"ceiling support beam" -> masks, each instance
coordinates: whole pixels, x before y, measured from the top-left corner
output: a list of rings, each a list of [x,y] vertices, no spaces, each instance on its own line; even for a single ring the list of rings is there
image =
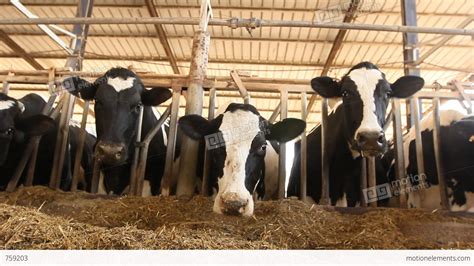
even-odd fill
[[[0,30],[0,39],[11,49],[20,57],[24,59],[27,62],[34,68],[37,70],[43,70],[45,69],[35,58],[30,55],[20,46],[12,39],[8,35],[6,32],[1,29]]]
[[[180,74],[180,71],[178,67],[176,58],[171,48],[167,38],[166,34],[162,25],[160,24],[154,24],[156,30],[160,41],[165,51],[166,55],[169,60],[172,69],[175,74]],[[158,12],[157,14],[155,3],[154,5],[154,0],[145,0],[146,6],[149,13],[151,17],[159,17]]]

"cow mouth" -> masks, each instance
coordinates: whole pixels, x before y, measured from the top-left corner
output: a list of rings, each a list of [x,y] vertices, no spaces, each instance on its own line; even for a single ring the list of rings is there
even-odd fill
[[[371,149],[369,150],[360,150],[361,156],[366,158],[367,157],[373,157],[378,156],[384,153],[382,152],[384,151],[377,149],[378,150]]]

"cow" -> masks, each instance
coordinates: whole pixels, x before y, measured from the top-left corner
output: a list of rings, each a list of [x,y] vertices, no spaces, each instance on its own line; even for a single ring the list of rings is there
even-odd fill
[[[263,178],[264,162],[267,146],[267,141],[276,141],[280,143],[285,143],[299,136],[305,129],[306,123],[300,119],[289,118],[273,124],[265,120],[259,113],[255,107],[249,104],[242,104],[232,103],[227,108],[224,113],[219,115],[214,119],[210,121],[198,115],[187,115],[180,118],[178,124],[182,133],[195,140],[206,140],[211,162],[209,182],[217,191],[214,201],[213,211],[220,214],[244,216],[252,216],[254,209],[254,204],[252,196],[256,188]]]
[[[104,175],[104,184],[107,194],[121,194],[125,192],[129,184],[131,161],[134,157],[138,118],[141,107],[143,107],[142,139],[157,124],[158,119],[153,110],[153,106],[157,106],[171,98],[172,94],[168,88],[157,87],[147,90],[142,81],[132,70],[117,67],[111,69],[91,83],[79,77],[71,77],[63,81],[63,85],[69,92],[86,100],[93,100],[96,119],[97,142],[95,148],[95,155],[101,163],[101,170]],[[145,180],[149,181],[152,196],[160,193],[161,178],[164,172],[166,152],[166,136],[164,130],[159,130],[150,143],[146,166]]]
[[[387,81],[383,72],[375,65],[369,62],[361,62],[353,67],[338,81],[327,76],[317,77],[311,80],[311,86],[318,94],[325,98],[335,98],[342,97],[342,102],[329,113],[327,123],[328,133],[327,140],[327,156],[329,164],[329,183],[331,204],[339,206],[356,206],[360,199],[360,167],[362,157],[382,155],[387,149],[387,142],[383,129],[386,111],[390,98],[405,98],[412,95],[423,87],[424,79],[414,76],[403,76],[392,84]],[[319,202],[321,194],[321,127],[317,126],[309,134],[307,138],[307,193],[314,201]],[[300,148],[301,144],[298,140],[295,146],[295,158],[290,177],[288,189],[288,196],[299,196],[300,164]]]
[[[57,123],[47,116],[40,114],[46,103],[39,95],[33,94],[29,94],[22,98],[17,100],[0,92],[0,189],[4,190],[12,177],[31,137],[36,136],[43,136],[39,144],[34,180],[34,185],[47,185],[49,182],[54,154],[54,148],[56,141],[57,127]],[[67,190],[70,183],[70,167],[69,160],[66,160],[62,175],[61,189]],[[25,177],[23,174],[21,181]]]
[[[474,211],[474,116],[467,116],[457,110],[440,110],[440,150],[442,170],[447,188],[450,207],[451,211]],[[421,120],[420,125],[423,148],[424,173],[418,173],[416,150],[415,129],[411,128],[409,132],[404,138],[404,158],[406,175],[402,178],[406,179],[403,183],[407,184],[406,189],[399,186],[395,178],[394,161],[394,150],[388,152],[382,168],[383,172],[378,173],[377,179],[381,181],[385,174],[386,182],[390,184],[393,195],[407,196],[407,203],[409,208],[421,208],[433,210],[441,207],[441,203],[433,140],[433,113],[429,113]]]

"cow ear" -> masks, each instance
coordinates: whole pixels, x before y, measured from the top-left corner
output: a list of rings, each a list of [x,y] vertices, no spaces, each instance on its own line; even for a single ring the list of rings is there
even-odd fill
[[[406,98],[411,96],[421,89],[424,85],[424,79],[420,77],[407,75],[402,77],[398,79],[395,83],[391,84],[391,88],[392,92],[391,95],[392,97],[401,98]]]
[[[328,98],[341,97],[341,95],[340,84],[332,78],[325,76],[322,77],[317,77],[312,79],[311,82],[312,89],[318,93],[320,95],[325,98]]]
[[[290,141],[302,134],[305,130],[306,124],[303,120],[292,118],[288,118],[269,126],[266,136],[266,140],[274,140],[283,143]]]
[[[47,116],[43,115],[36,115],[25,118],[16,120],[15,126],[18,130],[22,131],[26,134],[32,136],[38,136],[43,135],[51,131],[55,128],[55,121],[51,118]]]
[[[97,88],[99,83],[97,81],[93,83],[91,83],[81,78],[77,77],[70,77],[65,79],[64,79],[61,84],[63,88],[72,94],[85,100],[90,100],[94,99]]]
[[[156,87],[149,90],[145,89],[144,89],[141,96],[143,104],[149,106],[157,106],[166,101],[172,97],[172,93],[171,92],[168,88]]]
[[[222,119],[222,115],[220,115],[211,121],[208,120],[198,115],[187,115],[180,118],[178,122],[179,127],[183,131],[185,135],[195,140],[199,140],[208,135],[217,132],[219,126],[220,126]]]

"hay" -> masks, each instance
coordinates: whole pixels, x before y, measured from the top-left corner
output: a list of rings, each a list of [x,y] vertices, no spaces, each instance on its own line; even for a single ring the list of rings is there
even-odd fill
[[[474,218],[447,217],[438,213],[430,213],[414,210],[379,209],[361,214],[343,214],[314,205],[310,206],[297,200],[287,200],[268,202],[257,202],[255,216],[248,218],[231,217],[214,214],[212,210],[212,203],[210,199],[196,196],[190,201],[180,201],[173,197],[149,197],[151,198],[98,196],[85,193],[68,193],[53,191],[43,187],[22,188],[14,193],[0,193],[0,248],[9,249],[356,249],[371,248],[388,249],[411,248],[474,248],[474,235],[465,233],[474,231]]]

